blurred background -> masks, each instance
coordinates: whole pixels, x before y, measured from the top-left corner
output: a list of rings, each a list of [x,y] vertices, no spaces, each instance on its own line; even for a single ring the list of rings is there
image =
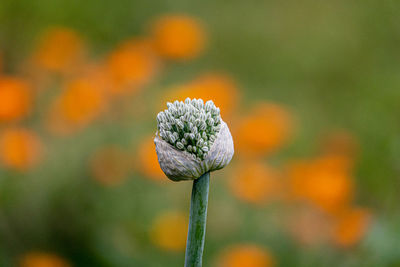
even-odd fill
[[[47,267],[92,266],[183,266],[190,197],[192,182],[170,182],[159,168],[152,139],[156,130],[156,114],[166,108],[166,102],[191,97],[214,100],[231,129],[235,144],[235,155],[232,163],[223,170],[212,173],[204,261],[204,266],[227,267],[310,266],[400,266],[400,213],[399,209],[400,145],[400,3],[394,0],[334,1],[205,1],[194,3],[178,0],[137,1],[19,0],[1,0],[0,5],[0,266]]]

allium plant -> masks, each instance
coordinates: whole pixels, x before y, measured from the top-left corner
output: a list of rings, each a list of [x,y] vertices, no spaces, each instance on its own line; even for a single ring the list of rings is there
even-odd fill
[[[219,108],[216,107],[212,101],[208,101],[204,104],[202,99],[192,99],[187,98],[185,102],[179,101],[172,103],[167,103],[168,108],[157,115],[157,123],[158,131],[154,140],[156,147],[156,151],[161,168],[168,178],[174,181],[189,180],[194,180],[192,192],[190,211],[188,235],[185,260],[185,266],[194,266],[198,267],[202,266],[202,257],[204,245],[209,187],[210,176],[210,172],[223,168],[231,161],[234,151],[233,142],[231,134],[228,127],[221,117]]]

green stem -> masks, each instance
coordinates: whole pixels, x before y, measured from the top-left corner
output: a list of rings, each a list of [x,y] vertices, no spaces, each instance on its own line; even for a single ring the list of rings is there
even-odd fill
[[[206,226],[207,209],[209,189],[210,174],[211,173],[207,172],[193,182],[193,186],[192,190],[190,210],[189,224],[185,260],[185,267],[202,267],[202,257],[203,253],[205,236]]]

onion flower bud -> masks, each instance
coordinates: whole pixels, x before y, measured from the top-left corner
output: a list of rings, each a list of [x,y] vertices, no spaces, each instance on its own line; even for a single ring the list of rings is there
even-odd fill
[[[154,140],[159,163],[161,168],[168,178],[174,181],[187,180],[193,180],[198,178],[203,174],[224,168],[232,159],[234,152],[233,140],[227,124],[223,121],[220,115],[220,111],[211,100],[204,103],[202,99],[193,99],[187,98],[185,102],[179,101],[172,103],[167,103],[168,108],[157,115],[157,126],[158,130]]]

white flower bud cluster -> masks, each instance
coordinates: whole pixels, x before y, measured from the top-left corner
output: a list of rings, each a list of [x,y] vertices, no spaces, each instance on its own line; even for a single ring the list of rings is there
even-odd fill
[[[157,115],[157,125],[160,137],[164,140],[172,145],[179,150],[186,151],[198,158],[203,160],[209,151],[216,138],[217,135],[221,128],[221,122],[220,109],[215,106],[211,100],[204,103],[202,99],[193,99],[187,98],[184,102],[180,101],[176,101],[173,103],[168,102],[167,104],[168,108]]]

